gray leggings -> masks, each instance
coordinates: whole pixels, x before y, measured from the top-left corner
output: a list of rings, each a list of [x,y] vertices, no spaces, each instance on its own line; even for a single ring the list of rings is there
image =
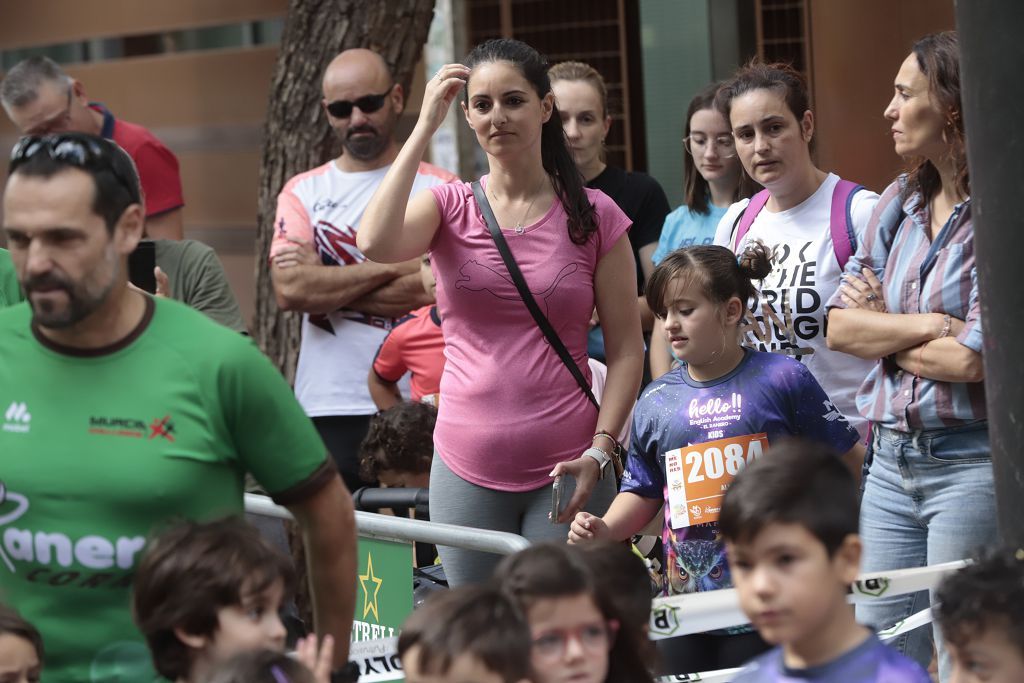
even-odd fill
[[[569,524],[552,524],[548,518],[551,507],[551,484],[529,492],[508,492],[492,490],[469,482],[454,474],[436,452],[431,466],[429,508],[431,521],[515,533],[523,536],[532,542],[553,541],[566,542]],[[487,580],[502,557],[496,554],[472,551],[445,546],[437,546],[449,584],[453,587]],[[584,510],[602,516],[616,494],[616,482],[609,469],[609,476],[598,482]]]

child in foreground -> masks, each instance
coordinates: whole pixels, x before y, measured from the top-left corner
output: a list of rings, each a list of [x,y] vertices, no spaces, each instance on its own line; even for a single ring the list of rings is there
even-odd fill
[[[43,641],[38,630],[11,608],[0,604],[0,681],[7,683],[34,683],[40,680],[44,658]]]
[[[737,473],[780,439],[799,434],[833,447],[852,471],[859,471],[864,452],[857,433],[835,408],[805,365],[783,355],[750,350],[740,346],[738,326],[756,292],[753,282],[770,273],[772,257],[763,245],[755,242],[738,261],[729,249],[718,246],[692,246],[672,252],[653,272],[645,292],[651,310],[661,319],[675,355],[685,363],[649,384],[636,406],[629,455],[621,489],[604,518],[580,512],[570,527],[569,542],[583,543],[602,538],[621,541],[639,532],[665,505],[663,532],[664,566],[663,594],[671,595],[729,588],[732,584],[724,549],[718,538],[718,515],[722,493]],[[676,673],[714,670],[739,666],[768,647],[748,626],[658,642],[668,671]]]
[[[726,493],[719,522],[742,609],[765,640],[776,647],[748,664],[734,679],[733,683],[929,683],[930,679],[918,664],[884,645],[870,629],[857,623],[847,597],[848,587],[858,576],[862,546],[858,533],[858,486],[853,476],[826,448],[794,440],[775,445],[767,457],[748,466]]]
[[[531,643],[529,630],[523,615],[513,602],[495,588],[482,585],[473,585],[447,591],[434,593],[404,623],[398,643],[398,650],[407,683],[530,683],[532,676],[530,664]]]
[[[938,605],[935,614],[952,661],[951,683],[1017,683],[1024,680],[1024,550],[1002,550],[992,554],[948,577],[937,590]]]
[[[265,649],[283,653],[287,633],[279,615],[284,600],[293,588],[295,579],[291,560],[269,545],[254,528],[235,516],[211,522],[181,522],[151,540],[133,579],[133,616],[147,642],[157,672],[175,683],[195,683],[206,680],[217,668],[237,655]],[[310,668],[330,660],[334,644],[327,635],[318,655],[315,634],[299,641],[297,648]]]
[[[576,548],[563,544],[541,543],[502,559],[493,576],[503,591],[511,597],[525,614],[532,640],[531,657],[535,683],[652,683],[645,651],[640,649],[638,633],[629,631],[639,626],[621,612],[622,602],[614,597],[604,581],[598,581],[588,557]]]

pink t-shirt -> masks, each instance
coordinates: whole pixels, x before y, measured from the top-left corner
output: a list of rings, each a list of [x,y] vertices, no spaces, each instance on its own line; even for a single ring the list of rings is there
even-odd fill
[[[437,306],[444,326],[446,364],[441,383],[442,397],[434,437],[439,455],[453,472],[465,480],[498,491],[528,491],[550,483],[549,471],[559,462],[577,457],[590,444],[598,414],[547,342],[516,290],[475,202],[470,183],[460,182],[430,188],[441,214],[441,226],[431,245],[432,266],[437,282]],[[557,199],[545,216],[520,233],[502,229],[512,253],[538,303],[585,376],[590,378],[585,345],[594,303],[594,274],[598,262],[628,230],[631,222],[615,204],[599,190],[585,190],[598,212],[599,228],[583,246],[570,241],[564,210]]]

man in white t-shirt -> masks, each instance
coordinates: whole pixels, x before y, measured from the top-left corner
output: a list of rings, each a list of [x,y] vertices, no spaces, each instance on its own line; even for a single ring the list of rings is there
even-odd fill
[[[760,294],[752,309],[753,319],[744,322],[747,345],[759,350],[786,354],[804,363],[825,390],[834,405],[863,436],[867,436],[867,424],[856,408],[855,399],[857,392],[874,363],[840,352],[828,349],[825,338],[827,320],[825,306],[838,286],[842,271],[835,254],[829,227],[833,192],[840,179],[831,172],[810,197],[787,211],[773,212],[764,207],[758,214],[744,238],[734,251],[741,253],[748,241],[757,240],[776,250],[776,260],[771,273],[760,285]],[[879,195],[863,187],[852,195],[850,203],[851,228],[859,240],[864,233]],[[732,248],[734,229],[749,201],[745,199],[732,205],[719,223],[714,243]]]
[[[339,158],[291,178],[279,195],[270,260],[271,275],[278,304],[283,309],[303,312],[302,337],[295,384],[296,396],[321,433],[350,490],[366,484],[359,475],[358,449],[376,409],[365,383],[375,352],[396,318],[430,303],[420,281],[419,258],[402,264],[379,264],[368,261],[356,246],[355,233],[366,206],[400,149],[393,135],[405,102],[402,87],[395,82],[383,58],[368,49],[342,51],[328,66],[323,77],[323,105],[328,121],[343,144]],[[455,175],[422,163],[413,186],[412,193],[455,179]]]

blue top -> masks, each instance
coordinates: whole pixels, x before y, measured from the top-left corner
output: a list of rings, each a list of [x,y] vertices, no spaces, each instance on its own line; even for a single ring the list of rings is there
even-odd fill
[[[931,679],[918,664],[888,647],[872,634],[861,644],[828,663],[804,669],[792,669],[785,665],[781,647],[777,647],[751,661],[732,679],[734,683],[930,683]]]
[[[682,247],[697,245],[713,245],[717,226],[729,207],[717,207],[709,203],[709,214],[696,213],[684,205],[669,213],[665,220],[657,247],[652,256],[653,263],[657,265],[671,252]]]
[[[715,380],[700,383],[691,378],[684,365],[651,382],[635,407],[630,448],[621,490],[652,499],[668,500],[665,455],[667,451],[708,442],[764,434],[769,445],[787,436],[800,436],[824,443],[844,454],[860,439],[858,433],[836,409],[807,368],[798,361],[782,355],[745,349],[745,356],[733,371]],[[718,521],[673,530],[670,511],[666,504],[663,536],[665,578],[663,595],[697,592],[732,586],[723,546],[718,540]]]

